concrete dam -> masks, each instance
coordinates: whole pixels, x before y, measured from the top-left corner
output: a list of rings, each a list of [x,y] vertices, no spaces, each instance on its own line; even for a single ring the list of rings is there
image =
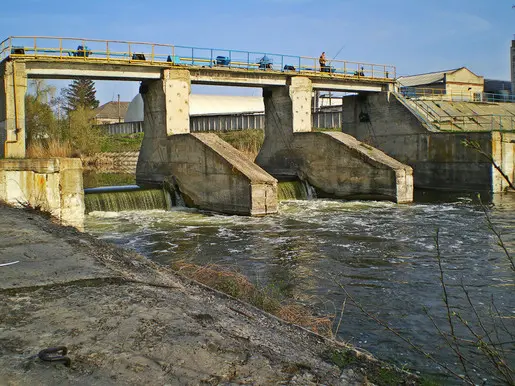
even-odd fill
[[[136,80],[141,82],[140,91],[144,101],[144,138],[138,161],[136,176],[138,184],[166,186],[181,193],[190,206],[226,213],[249,215],[264,215],[277,212],[277,180],[302,179],[329,196],[342,198],[361,196],[381,197],[401,203],[413,201],[413,169],[372,146],[362,143],[348,134],[313,132],[311,126],[311,101],[313,90],[345,91],[389,94],[394,87],[395,68],[389,66],[343,62],[341,71],[335,64],[321,69],[313,58],[303,65],[299,56],[299,65],[275,69],[271,66],[242,60],[222,63],[191,52],[189,57],[175,55],[162,57],[155,53],[162,45],[148,45],[146,54],[131,55],[130,47],[136,43],[127,42],[129,49],[125,56],[109,51],[109,41],[87,41],[89,47],[97,44],[105,48],[91,50],[81,41],[82,49],[62,48],[76,43],[56,37],[54,47],[36,48],[32,45],[18,45],[16,38],[10,38],[3,45],[0,67],[0,138],[4,145],[0,156],[7,158],[25,158],[25,112],[24,99],[28,79],[64,79],[85,78],[105,80]],[[190,133],[189,112],[189,97],[192,84],[262,87],[265,106],[265,141],[255,163],[214,134],[206,133]],[[43,172],[26,164],[19,166],[30,175]],[[280,63],[296,59],[282,57]],[[10,164],[8,173],[13,172],[14,165]],[[166,49],[176,50],[172,45]]]
[[[515,103],[471,101],[446,101],[441,98],[406,98],[400,92],[351,96],[346,98],[343,108],[343,131],[359,140],[377,148],[401,162],[412,166],[414,174],[414,184],[416,188],[445,191],[468,192],[501,193],[510,189],[509,184],[496,167],[500,168],[513,185],[515,178],[515,135],[512,111],[515,111]],[[464,145],[468,142],[475,144],[479,149]]]

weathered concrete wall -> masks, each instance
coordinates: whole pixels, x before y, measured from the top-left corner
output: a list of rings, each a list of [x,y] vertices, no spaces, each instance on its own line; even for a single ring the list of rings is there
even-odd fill
[[[145,82],[142,87],[144,103],[144,137],[138,160],[136,179],[138,184],[160,184],[168,182],[177,187],[187,198],[187,204],[209,210],[246,215],[261,215],[277,212],[277,181],[267,173],[251,162],[241,153],[226,143],[214,134],[189,134],[189,108],[188,104],[190,88],[188,71],[170,71],[166,70],[162,80]]]
[[[310,80],[302,77],[292,77],[289,85],[284,87],[264,88],[263,94],[265,109],[265,137],[263,145],[256,159],[256,163],[273,175],[280,179],[293,177],[297,174],[291,164],[289,153],[294,133],[311,132],[311,101],[312,89]]]
[[[138,184],[158,184],[166,182],[178,187],[188,205],[219,212],[244,215],[263,215],[277,212],[277,180],[253,163],[241,153],[214,134],[203,133],[175,135],[154,141],[153,145],[156,156],[150,160],[146,160],[140,155],[138,163],[136,178]]]
[[[397,161],[378,150],[359,141],[347,134],[335,132],[312,132],[294,134],[290,157],[298,167],[298,174],[301,179],[306,180],[320,192],[324,195],[346,198],[365,196],[375,196],[390,199],[399,203],[413,202],[413,179],[412,168]]]
[[[401,162],[409,165],[413,168],[415,187],[459,191],[485,191],[500,192],[503,186],[499,180],[500,174],[492,169],[492,164],[488,159],[472,149],[464,147],[463,143],[466,139],[478,142],[484,151],[493,155],[492,132],[475,132],[451,133],[433,132],[427,129],[417,117],[392,94],[380,93],[345,98],[343,131],[383,151]],[[496,148],[499,153],[496,158],[502,161],[509,171],[514,169],[508,165],[513,158],[513,148],[507,141],[509,134],[505,134],[502,146]]]
[[[492,164],[477,152],[464,146],[463,141],[468,140],[477,141],[486,152],[490,153],[492,149],[491,133],[465,133],[461,134],[443,133],[424,134],[405,138],[406,147],[410,147],[414,155],[410,156],[411,161],[404,161],[412,166],[414,170],[415,186],[422,188],[463,191],[492,191]]]
[[[26,159],[16,160],[12,159],[0,160],[0,199],[14,205],[29,205],[34,208],[38,208],[49,213],[66,225],[72,225],[82,230],[84,225],[84,197],[82,175],[81,159],[58,158],[56,159]]]
[[[191,91],[190,74],[188,70],[163,70],[163,79],[155,81],[148,81],[142,82],[141,91],[144,101],[144,127],[152,126],[154,135],[159,136],[188,133],[189,131],[189,95]]]
[[[427,188],[444,190],[490,192],[497,193],[505,191],[509,185],[500,173],[495,168],[489,158],[479,152],[464,145],[464,141],[472,141],[478,143],[483,151],[497,163],[512,181],[514,181],[514,158],[515,146],[511,141],[515,139],[515,133],[483,132],[470,132],[468,133],[431,133],[406,139],[415,143],[418,149],[417,160],[413,164],[416,186],[423,188]]]
[[[0,97],[0,157],[7,158],[25,158],[25,95],[27,88],[27,77],[25,63],[21,62],[4,61],[0,66]]]
[[[362,141],[373,141],[377,145],[376,137],[387,134],[388,136],[409,135],[419,133],[426,133],[427,129],[423,125],[393,94],[384,92],[384,93],[367,94],[345,97],[343,108],[343,128],[344,132],[353,136]]]
[[[266,121],[264,142],[255,162],[279,180],[298,178],[306,180],[324,194],[339,197],[347,197],[361,195],[380,195],[398,202],[411,202],[413,195],[412,170],[377,150],[363,144],[348,135],[341,133],[319,133],[311,132],[311,85],[309,79],[294,77],[288,87],[263,89]]]
[[[492,156],[497,165],[500,166],[503,172],[510,180],[515,185],[515,133],[502,132],[492,132]],[[493,180],[493,192],[501,192],[509,189],[509,185],[505,178],[496,170],[493,170],[494,179]]]

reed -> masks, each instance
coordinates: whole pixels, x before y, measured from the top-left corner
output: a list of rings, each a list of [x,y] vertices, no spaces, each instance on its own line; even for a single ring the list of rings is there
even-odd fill
[[[70,142],[57,139],[50,139],[48,140],[40,140],[32,141],[29,145],[27,149],[27,158],[39,158],[72,157],[75,155],[72,148]]]
[[[260,150],[264,140],[264,131],[260,129],[249,129],[247,130],[233,131],[229,132],[217,133],[218,136],[225,141],[238,150],[245,154],[250,160],[254,161],[258,154]]]
[[[265,287],[259,288],[252,284],[247,277],[229,267],[225,267],[214,264],[209,264],[204,266],[183,262],[176,262],[171,266],[176,270],[185,276],[236,298],[247,302],[286,321],[309,329],[324,336],[333,337],[332,332],[332,320],[327,317],[322,317],[314,316],[308,308],[299,304],[282,304],[281,299],[277,292],[270,287]]]

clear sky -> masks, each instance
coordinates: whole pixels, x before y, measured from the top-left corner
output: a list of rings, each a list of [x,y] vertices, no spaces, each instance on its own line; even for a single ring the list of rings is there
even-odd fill
[[[343,47],[337,59],[396,65],[398,76],[467,66],[473,72],[486,78],[510,80],[509,50],[515,29],[515,0],[352,0],[137,0],[24,0],[3,2],[0,13],[0,38],[20,35],[55,36],[155,42],[180,45],[260,51],[318,57],[323,50],[330,59]],[[138,92],[137,82],[97,82],[97,96],[102,103],[115,99],[119,93],[122,100],[130,100]],[[218,93],[204,88],[195,88],[196,92]]]

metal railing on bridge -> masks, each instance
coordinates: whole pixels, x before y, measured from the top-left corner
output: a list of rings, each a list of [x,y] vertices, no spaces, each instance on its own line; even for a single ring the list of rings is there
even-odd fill
[[[11,36],[0,43],[0,60],[10,57],[30,56],[36,58],[50,58],[61,61],[74,60],[103,62],[120,61],[132,64],[142,64],[239,69],[262,71],[272,71],[290,73],[314,74],[383,80],[396,78],[396,68],[390,65],[356,62],[341,60],[327,60],[324,66],[320,65],[319,58],[247,51],[183,46],[155,43],[59,37],[31,36]]]

